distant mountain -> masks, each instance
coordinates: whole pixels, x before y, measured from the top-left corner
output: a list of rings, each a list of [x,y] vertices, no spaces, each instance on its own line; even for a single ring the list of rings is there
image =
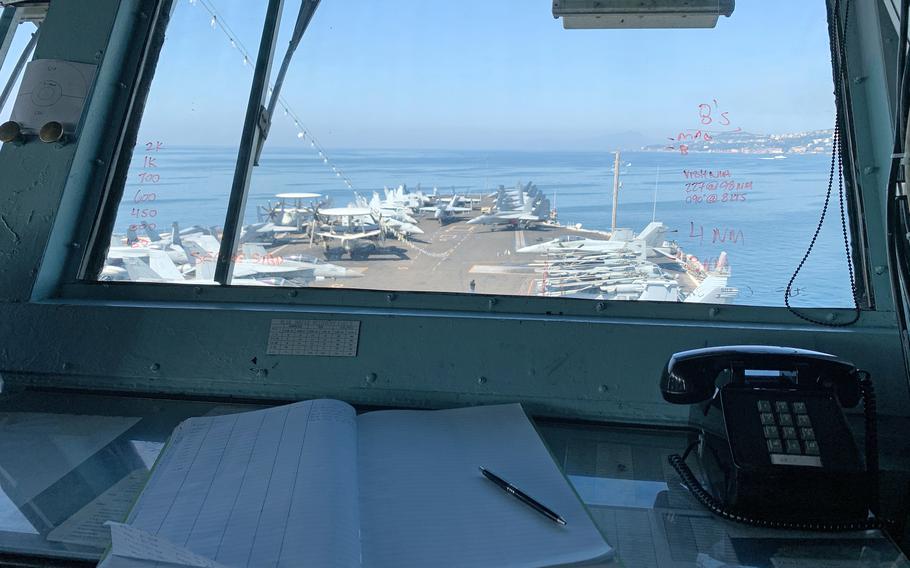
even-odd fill
[[[764,154],[801,154],[830,153],[833,139],[833,129],[783,134],[759,134],[744,132],[704,133],[700,131],[687,131],[675,140],[669,140],[664,144],[654,144],[642,146],[642,151],[662,151],[679,152],[684,144],[686,152]]]

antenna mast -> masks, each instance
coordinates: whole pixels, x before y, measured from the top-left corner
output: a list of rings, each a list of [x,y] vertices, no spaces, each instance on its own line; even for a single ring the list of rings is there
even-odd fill
[[[616,150],[615,154],[613,188],[612,218],[611,229],[611,238],[616,229],[617,209],[619,186],[620,158],[620,151]]]

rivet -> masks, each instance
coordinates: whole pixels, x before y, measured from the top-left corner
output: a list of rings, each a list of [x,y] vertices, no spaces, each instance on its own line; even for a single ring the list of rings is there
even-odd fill
[[[63,362],[62,364],[62,368],[64,371],[71,370],[72,368],[72,364],[68,362]]]
[[[488,301],[488,306],[491,310],[498,302],[498,299],[496,298],[490,298]]]
[[[717,307],[711,307],[708,313],[710,317],[715,317],[720,313],[720,309]]]
[[[299,293],[295,290],[290,290],[287,295],[292,298],[296,297],[298,294]]]
[[[377,377],[376,373],[371,373],[366,374],[365,381],[368,383],[373,383],[376,381]]]
[[[878,275],[882,275],[883,274],[887,271],[886,267],[882,265],[879,265],[874,268],[874,272]]]
[[[853,81],[855,84],[859,84],[865,81],[866,80],[866,76],[858,76],[854,77]]]
[[[75,242],[70,243],[70,247],[76,249],[80,248],[80,244],[81,243],[73,241]]]
[[[837,313],[831,312],[826,316],[826,320],[829,322],[834,322],[838,317]]]
[[[95,59],[99,59],[103,56],[103,52],[102,50],[98,50],[94,55]]]
[[[480,385],[482,385],[486,383],[487,382],[487,378],[484,376],[480,376],[479,378],[478,376],[477,383]]]
[[[877,170],[877,167],[873,166],[867,166],[862,169],[864,174],[869,175],[873,173]]]
[[[598,387],[598,391],[602,393],[605,393],[609,391],[609,389],[608,385],[604,384],[603,384]]]
[[[158,363],[154,363],[150,365],[149,369],[154,372],[156,372],[160,370],[160,364]]]
[[[390,294],[387,294],[386,298],[388,302],[392,302],[395,301],[396,297],[397,297],[396,294],[392,293],[388,293]]]
[[[268,376],[268,369],[261,368],[257,369],[256,374],[257,378],[264,378]]]
[[[605,311],[607,308],[607,303],[605,302],[598,302],[595,307],[595,310],[599,312]]]
[[[203,292],[203,288],[198,286],[194,288],[194,293],[198,295],[201,295]]]

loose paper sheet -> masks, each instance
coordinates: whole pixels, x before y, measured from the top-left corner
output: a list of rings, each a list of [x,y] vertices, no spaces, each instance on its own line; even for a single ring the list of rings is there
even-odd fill
[[[124,519],[129,511],[149,473],[146,469],[138,469],[129,474],[51,531],[46,537],[48,541],[106,548],[110,543],[110,530],[104,525],[108,521],[118,521]]]
[[[111,550],[112,555],[156,562],[163,562],[183,566],[201,568],[224,568],[223,565],[189,551],[183,547],[177,546],[163,539],[125,524],[110,521],[105,524],[110,528],[112,545]]]

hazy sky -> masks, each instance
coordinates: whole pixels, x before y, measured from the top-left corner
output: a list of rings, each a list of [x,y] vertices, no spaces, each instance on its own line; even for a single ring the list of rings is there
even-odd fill
[[[595,149],[663,142],[683,129],[700,128],[699,103],[711,104],[715,115],[727,111],[729,127],[764,133],[831,128],[834,111],[824,0],[738,0],[734,14],[709,30],[566,30],[551,15],[551,0],[323,0],[293,62],[283,95],[326,147],[513,149]],[[221,31],[213,28],[202,1],[178,0],[143,123],[143,136],[165,138],[172,144],[233,144],[239,135],[252,72]],[[238,41],[256,56],[266,1],[206,0],[218,10]],[[290,145],[296,142],[294,125],[277,115],[270,144]],[[300,2],[288,0],[275,66],[276,70]]]

